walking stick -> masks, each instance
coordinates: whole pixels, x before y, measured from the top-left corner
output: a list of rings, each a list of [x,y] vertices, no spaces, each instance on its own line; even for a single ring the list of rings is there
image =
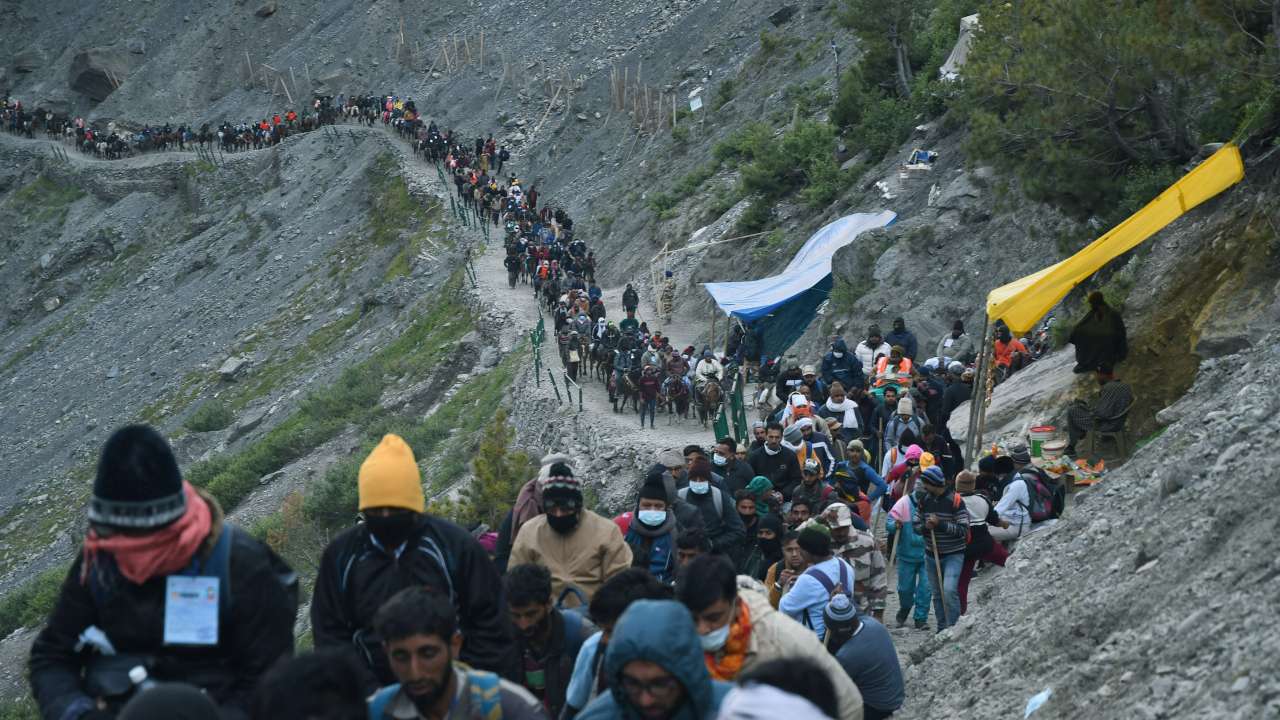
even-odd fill
[[[894,545],[891,551],[891,555],[889,565],[891,567],[896,567],[895,563],[898,550],[901,541],[902,527],[902,523],[898,521],[898,526],[895,533],[895,540]]]
[[[942,593],[943,577],[942,572],[936,539],[936,535],[933,529],[930,529],[930,533],[938,580],[938,587],[933,589],[935,592]],[[947,624],[947,612],[945,595],[939,595],[941,601],[939,604],[942,611],[942,623]]]

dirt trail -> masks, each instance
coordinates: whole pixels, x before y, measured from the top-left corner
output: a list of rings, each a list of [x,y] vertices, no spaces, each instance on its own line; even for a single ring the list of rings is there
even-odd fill
[[[491,228],[490,244],[477,243],[474,258],[478,295],[494,314],[509,318],[501,330],[501,347],[512,347],[535,327],[539,319],[539,307],[530,287],[518,284],[515,288],[508,287],[506,270],[503,266],[502,229]],[[659,414],[655,428],[638,432],[639,418],[629,411],[618,413],[613,412],[604,384],[583,374],[579,376],[583,393],[583,412],[597,429],[616,430],[616,436],[632,445],[642,444],[655,450],[684,446],[693,443],[709,445],[715,436],[710,428],[704,429],[696,419],[675,420]],[[402,167],[422,186],[442,198],[447,198],[454,188],[442,186],[435,166],[415,156],[407,144],[396,139],[391,142],[401,160]],[[693,322],[678,313],[673,321],[664,325],[649,321],[653,327],[659,327],[673,338],[673,344],[688,345],[696,337]],[[603,288],[605,305],[615,320],[621,312],[623,287]],[[559,377],[562,369],[555,352],[551,351],[543,354],[551,370]],[[544,397],[554,399],[554,390],[544,381],[540,390]],[[642,300],[641,313],[652,304]],[[566,416],[574,411],[565,407]]]

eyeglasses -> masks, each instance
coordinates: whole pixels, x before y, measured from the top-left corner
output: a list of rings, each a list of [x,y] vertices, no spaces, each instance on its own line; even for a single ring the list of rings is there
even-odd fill
[[[655,698],[667,698],[674,694],[679,686],[679,682],[674,676],[668,675],[646,682],[638,680],[630,676],[624,674],[621,679],[621,684],[624,691],[629,697],[636,698],[643,694],[647,694]]]

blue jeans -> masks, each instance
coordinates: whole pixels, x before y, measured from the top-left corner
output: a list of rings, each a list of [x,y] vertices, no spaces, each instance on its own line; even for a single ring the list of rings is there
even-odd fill
[[[930,584],[923,560],[910,560],[900,557],[897,560],[897,589],[900,600],[900,607],[904,609],[914,609],[913,618],[919,622],[927,621],[932,593]]]
[[[648,414],[650,422],[650,426],[654,426],[656,410],[656,399],[642,400],[640,406],[640,424],[643,429],[646,412]]]
[[[958,552],[942,555],[940,560],[943,577],[940,582],[937,576],[937,564],[933,558],[926,553],[925,560],[930,581],[935,588],[941,587],[943,592],[933,592],[933,598],[937,624],[939,631],[956,623],[960,616],[960,601],[958,587],[960,575],[963,568],[964,552]]]

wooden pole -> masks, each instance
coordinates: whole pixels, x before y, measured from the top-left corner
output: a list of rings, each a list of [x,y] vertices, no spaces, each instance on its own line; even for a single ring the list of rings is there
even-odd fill
[[[549,115],[555,102],[559,95],[561,88],[557,88],[555,93],[549,103],[544,115],[535,128],[533,132],[535,135]]]
[[[283,82],[282,76],[278,76],[278,81],[280,85],[284,91],[288,99],[291,106],[294,105],[294,102],[290,92],[289,91],[288,85]]]
[[[484,69],[484,32],[482,29],[479,34],[479,63],[481,71],[485,70]]]
[[[674,129],[677,125],[677,107],[676,98],[673,93],[672,102],[672,128]]]
[[[932,542],[933,552],[937,574],[937,580],[935,592],[944,593],[940,595],[941,600],[940,605],[942,611],[942,624],[947,623],[947,615],[946,600],[943,588],[944,582],[936,540],[936,535],[933,529],[929,529]]]
[[[248,65],[249,79],[250,86],[252,87],[254,83],[254,72],[252,62],[249,54],[246,49],[245,54],[246,60]]]
[[[293,69],[290,65],[289,70],[290,76],[294,91],[297,91],[296,82],[296,77]]]
[[[627,90],[629,82],[629,67],[624,68],[624,72],[621,97],[621,108],[625,113],[626,109]]]
[[[988,320],[985,327],[982,345],[979,352],[973,388],[971,392],[971,401],[969,425],[967,429],[965,451],[968,461],[965,465],[972,467],[979,457],[986,409],[990,397],[992,382],[990,361],[993,355],[993,344],[994,324]]]
[[[898,527],[895,534],[895,541],[891,553],[889,567],[895,567],[896,556],[901,542],[902,528],[902,522],[897,522]]]
[[[467,59],[468,65],[472,63],[472,56],[468,38],[465,34],[463,40],[464,47]]]

